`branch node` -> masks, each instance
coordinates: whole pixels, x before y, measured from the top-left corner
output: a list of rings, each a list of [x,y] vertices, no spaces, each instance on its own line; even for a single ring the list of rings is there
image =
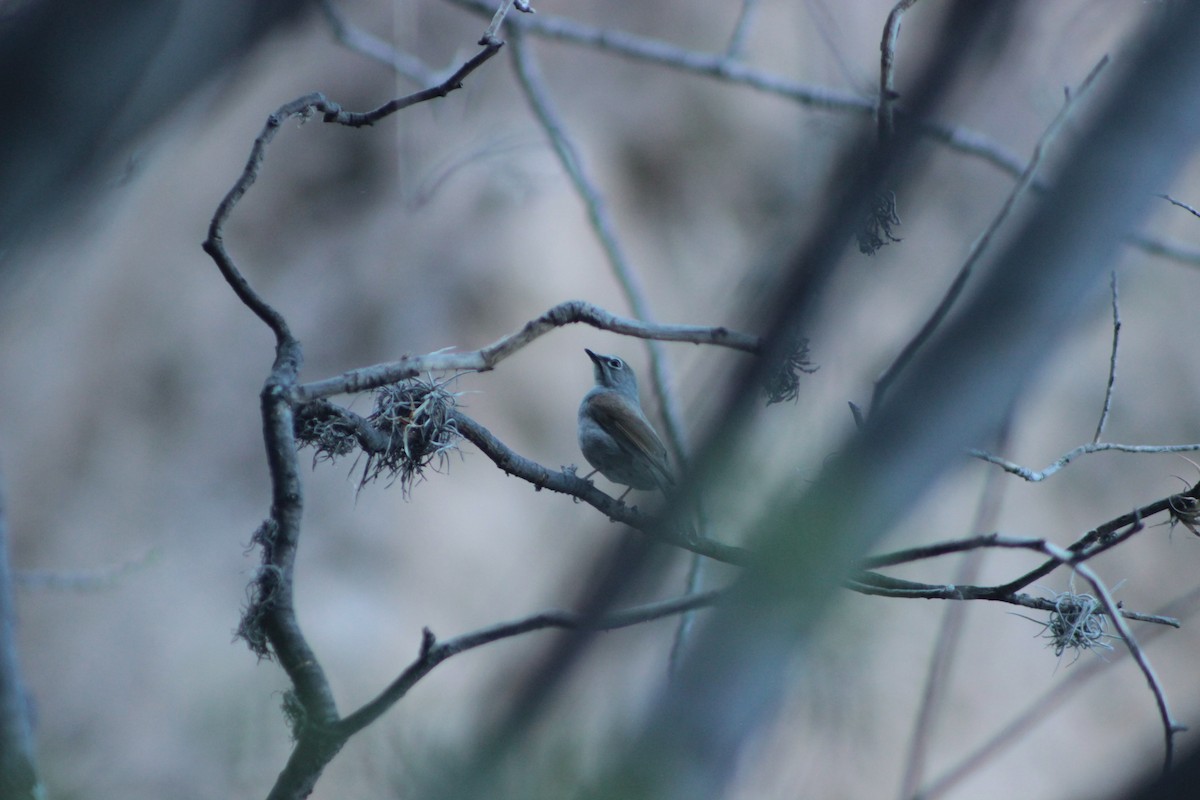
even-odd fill
[[[422,632],[422,638],[419,650],[419,657],[422,661],[427,658],[437,642],[435,635],[429,627],[423,627]]]

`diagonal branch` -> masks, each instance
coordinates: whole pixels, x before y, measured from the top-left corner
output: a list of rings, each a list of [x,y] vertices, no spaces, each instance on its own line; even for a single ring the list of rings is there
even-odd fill
[[[371,724],[406,695],[415,684],[448,658],[491,643],[535,631],[554,628],[572,631],[609,631],[632,626],[712,605],[719,601],[724,592],[718,590],[694,594],[608,613],[599,618],[568,611],[547,611],[521,619],[494,625],[438,643],[432,632],[425,628],[418,658],[375,698],[341,720],[336,727],[339,734],[347,738]]]
[[[933,335],[962,293],[978,262],[995,235],[1010,215],[1017,202],[1032,185],[1046,148],[1058,133],[1077,101],[1085,94],[1108,61],[1107,55],[1091,71],[1074,94],[1068,92],[1063,106],[1039,139],[1029,160],[996,216],[972,246],[967,258],[936,308],[919,330],[876,382],[871,401],[871,413],[875,411],[886,393],[901,373],[915,357],[917,352]],[[902,3],[896,9],[901,10]]]
[[[318,7],[325,18],[335,39],[351,50],[387,66],[399,75],[415,84],[423,86],[441,82],[434,70],[418,58],[397,48],[389,42],[373,35],[351,23],[334,0],[318,0]]]

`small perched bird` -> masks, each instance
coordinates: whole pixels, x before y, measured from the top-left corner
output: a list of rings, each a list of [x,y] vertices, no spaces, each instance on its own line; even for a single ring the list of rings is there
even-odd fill
[[[636,376],[629,365],[616,356],[600,355],[585,349],[594,366],[595,386],[583,397],[578,414],[578,434],[580,449],[591,466],[613,482],[630,487],[617,499],[622,501],[631,489],[659,489],[665,493],[674,482],[665,446],[641,408]]]

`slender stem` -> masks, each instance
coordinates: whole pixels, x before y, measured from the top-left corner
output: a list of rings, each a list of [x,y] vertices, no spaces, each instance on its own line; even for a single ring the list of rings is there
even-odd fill
[[[1111,288],[1113,325],[1113,332],[1108,377],[1104,397],[1102,410],[1093,439],[1093,444],[1098,444],[1109,415],[1115,384],[1121,324],[1119,309],[1119,304],[1117,274],[1115,270],[1111,274],[1110,284]]]

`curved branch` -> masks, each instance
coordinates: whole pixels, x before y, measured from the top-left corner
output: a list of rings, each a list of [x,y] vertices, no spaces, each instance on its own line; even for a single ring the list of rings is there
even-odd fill
[[[433,371],[487,371],[493,369],[498,363],[555,328],[578,323],[587,324],[599,329],[641,338],[721,346],[757,355],[761,352],[761,339],[723,327],[653,324],[617,316],[585,301],[575,300],[559,304],[527,323],[519,330],[475,351],[454,353],[442,351],[422,356],[405,357],[399,360],[348,371],[338,376],[298,386],[295,391],[296,401],[305,402],[338,394],[361,392]]]
[[[274,332],[278,346],[293,338],[283,316],[261,297],[237,268],[224,246],[223,227],[237,204],[257,179],[268,147],[285,120],[295,117],[305,120],[320,112],[325,122],[357,127],[370,125],[391,114],[415,104],[442,97],[461,87],[466,77],[498,52],[504,43],[489,39],[481,51],[465,63],[448,78],[436,86],[396,99],[368,112],[348,112],[319,93],[309,94],[285,104],[269,116],[261,132],[256,138],[249,157],[238,179],[219,204],[210,222],[207,237],[202,245],[240,300]]]

